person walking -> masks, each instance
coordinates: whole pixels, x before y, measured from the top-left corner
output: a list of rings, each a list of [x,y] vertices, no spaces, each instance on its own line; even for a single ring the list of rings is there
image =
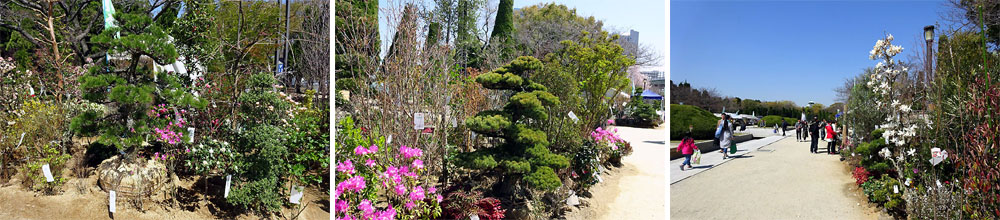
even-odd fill
[[[719,146],[723,155],[723,159],[728,159],[728,152],[729,148],[732,143],[733,129],[733,125],[729,122],[730,116],[727,114],[723,114],[723,118],[719,122],[716,131],[715,135],[719,140]]]
[[[831,121],[831,123],[828,123],[825,128],[826,132],[826,136],[825,138],[828,143],[827,146],[828,154],[836,154],[836,138],[837,132],[833,129],[837,126],[835,121]]]
[[[684,162],[680,166],[681,171],[685,171],[685,164],[689,169],[694,167],[691,166],[691,158],[695,150],[699,150],[695,144],[693,139],[689,133],[685,135],[677,149],[677,151],[681,153],[685,158]]]
[[[820,122],[819,122],[818,118],[814,117],[812,122],[809,127],[809,132],[811,136],[810,152],[813,153],[817,153],[818,151],[818,142],[820,126]]]
[[[786,129],[788,125],[787,121],[784,119],[782,119],[781,127],[782,135],[782,136],[786,136]]]

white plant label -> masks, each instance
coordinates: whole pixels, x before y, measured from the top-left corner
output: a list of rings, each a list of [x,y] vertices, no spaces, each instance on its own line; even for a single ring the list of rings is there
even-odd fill
[[[452,118],[451,121],[452,127],[454,127],[452,128],[457,127],[457,120],[456,118]]]
[[[35,91],[34,91],[33,87],[29,87],[29,95],[35,95]]]
[[[227,175],[226,178],[226,184],[224,190],[224,198],[227,198],[230,190],[231,180],[231,175]]]
[[[907,178],[905,182],[903,183],[907,186],[910,186],[911,180],[911,178]]]
[[[414,129],[419,130],[425,129],[424,128],[424,113],[414,113]]]
[[[899,190],[898,185],[894,185],[893,187],[894,189],[894,193],[897,194],[899,193]]]
[[[477,134],[474,132],[471,133],[471,138],[474,139],[476,138]]]
[[[391,144],[392,140],[392,135],[389,135],[388,137],[387,135],[386,144],[387,145]]]
[[[44,164],[42,167],[43,174],[45,177],[47,182],[53,182],[54,180],[52,173],[51,173],[49,164]]]
[[[110,190],[109,193],[109,210],[111,213],[115,213],[116,211],[116,193],[114,190]]]
[[[188,141],[189,143],[193,143],[195,135],[195,128],[193,127],[188,127],[187,130],[189,134],[189,139]]]
[[[943,186],[942,185],[940,181],[941,180],[936,180],[936,183],[939,188]]]
[[[22,144],[23,140],[24,137],[26,133],[22,133],[20,136],[20,138],[18,142],[17,146],[20,146]]]
[[[931,157],[933,157],[929,160],[932,165],[936,165],[943,161],[943,160],[947,158],[947,152],[938,148],[932,148],[931,151]]]
[[[572,111],[571,110],[568,114],[569,117],[575,121],[573,122],[577,122],[579,120],[577,116]]]
[[[304,187],[298,186],[293,186],[292,190],[291,191],[290,202],[294,204],[299,204],[303,196],[303,191],[302,193]]]
[[[479,216],[477,214],[473,213],[474,214],[470,214],[469,217],[470,220],[480,220]]]

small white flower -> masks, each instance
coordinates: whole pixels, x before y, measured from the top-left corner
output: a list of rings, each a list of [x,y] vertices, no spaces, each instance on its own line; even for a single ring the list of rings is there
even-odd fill
[[[882,157],[887,158],[889,158],[891,155],[891,153],[888,148],[882,148],[879,153]]]
[[[916,150],[911,148],[911,149],[907,151],[907,153],[909,156],[913,156]]]
[[[214,149],[209,149],[209,153],[212,154],[214,153]]]

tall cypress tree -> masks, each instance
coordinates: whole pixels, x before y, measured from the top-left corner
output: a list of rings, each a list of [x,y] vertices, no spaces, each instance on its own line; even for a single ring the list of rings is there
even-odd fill
[[[514,44],[513,35],[515,31],[514,29],[513,12],[513,0],[500,0],[497,13],[494,24],[494,28],[491,34],[490,44],[500,44],[493,47],[501,46],[501,58],[505,60],[513,53]]]

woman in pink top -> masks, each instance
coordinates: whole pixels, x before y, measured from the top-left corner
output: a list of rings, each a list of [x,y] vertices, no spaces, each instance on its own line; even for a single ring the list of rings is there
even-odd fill
[[[683,172],[686,164],[690,168],[692,168],[691,163],[691,157],[695,150],[698,150],[694,143],[694,140],[689,135],[685,135],[677,149],[685,158],[684,162],[681,164],[680,168]]]
[[[828,122],[825,128],[826,130],[826,136],[825,138],[828,143],[827,147],[828,153],[829,154],[836,154],[836,141],[835,137],[837,134],[834,128],[836,125],[836,121],[831,121],[829,124]]]

